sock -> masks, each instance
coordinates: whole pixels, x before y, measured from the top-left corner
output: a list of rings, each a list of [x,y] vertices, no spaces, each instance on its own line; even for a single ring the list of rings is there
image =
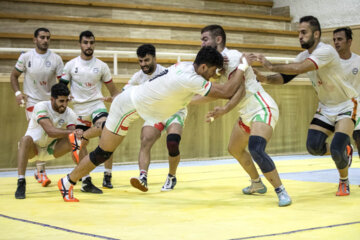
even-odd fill
[[[66,177],[62,179],[64,185],[66,189],[69,189],[71,185],[71,183],[69,181],[69,176]]]
[[[169,173],[168,172],[168,177],[173,178],[171,177],[175,177],[175,175],[173,175]]]
[[[343,182],[344,182],[348,181],[348,176],[344,177],[340,177],[340,181]]]
[[[282,185],[281,185],[277,188],[275,188],[275,192],[278,193],[283,192],[281,191],[285,190],[285,187]]]
[[[38,172],[46,171],[45,170],[45,163],[43,162],[39,162],[41,163],[36,163],[36,168]]]
[[[111,175],[112,173],[112,169],[109,169],[105,168],[104,173],[108,175]]]
[[[257,183],[261,182],[261,178],[259,177],[260,178],[252,179],[251,179],[253,182]]]
[[[142,169],[140,171],[140,176],[143,175],[147,176],[147,171]]]
[[[18,179],[25,179],[25,175],[20,175],[19,174]]]
[[[83,181],[89,177],[91,176],[87,175],[83,177],[82,176],[82,181]]]

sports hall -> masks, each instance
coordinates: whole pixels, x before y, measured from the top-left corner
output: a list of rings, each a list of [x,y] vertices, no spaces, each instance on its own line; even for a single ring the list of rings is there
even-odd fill
[[[51,32],[50,48],[61,56],[65,63],[80,54],[78,36],[81,31],[90,30],[96,35],[95,56],[107,63],[111,70],[116,87],[120,89],[139,68],[135,48],[144,43],[151,43],[157,48],[157,62],[167,67],[179,61],[192,61],[200,47],[200,29],[209,24],[221,24],[227,33],[227,47],[244,52],[262,53],[272,61],[279,63],[290,63],[302,49],[298,41],[297,23],[300,16],[311,15],[317,16],[322,27],[322,41],[332,45],[333,30],[338,27],[349,26],[353,31],[352,51],[360,55],[360,19],[356,11],[360,6],[356,0],[331,1],[199,0],[173,0],[169,1],[147,0],[66,0],[60,1],[38,0],[0,1],[0,96],[1,118],[0,131],[3,136],[1,141],[0,182],[0,239],[226,239],[297,239],[360,239],[360,160],[355,144],[352,164],[349,170],[350,196],[334,196],[340,179],[331,156],[310,156],[306,148],[307,130],[317,108],[318,98],[306,74],[302,74],[286,85],[263,85],[266,92],[273,97],[279,108],[280,116],[272,137],[266,149],[274,161],[281,179],[292,199],[292,205],[278,208],[276,194],[269,183],[261,176],[268,189],[266,194],[244,195],[241,190],[249,184],[250,178],[239,164],[229,153],[227,149],[231,131],[239,115],[237,108],[211,123],[205,123],[205,115],[215,107],[227,104],[224,100],[189,107],[181,142],[181,161],[176,174],[178,181],[174,191],[160,192],[168,170],[166,139],[166,133],[156,142],[151,151],[151,163],[148,175],[149,192],[141,192],[130,185],[129,180],[139,174],[137,162],[140,145],[140,131],[144,121],[140,119],[132,124],[124,141],[114,153],[114,163],[112,179],[114,189],[103,189],[103,195],[82,193],[78,183],[74,188],[74,193],[81,202],[69,203],[62,200],[56,183],[76,166],[69,155],[47,162],[47,175],[53,182],[45,188],[36,182],[33,175],[35,165],[29,163],[26,174],[26,199],[14,199],[17,179],[17,143],[28,127],[23,108],[17,105],[9,81],[11,72],[21,52],[34,48],[32,40],[34,30],[39,27],[47,27]],[[102,164],[91,173],[95,185],[101,186],[104,168]],[[98,140],[93,138],[88,146],[89,152],[97,147]],[[266,74],[270,74],[257,62],[252,67]]]

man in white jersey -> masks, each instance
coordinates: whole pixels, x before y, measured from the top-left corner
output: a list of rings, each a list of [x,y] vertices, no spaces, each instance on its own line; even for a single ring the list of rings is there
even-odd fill
[[[19,175],[17,187],[15,194],[16,199],[25,199],[26,186],[25,173],[28,161],[39,159],[43,161],[52,160],[72,151],[72,147],[67,135],[74,133],[80,138],[83,132],[82,130],[75,130],[76,116],[74,112],[68,107],[69,97],[70,92],[64,84],[59,83],[52,86],[51,91],[51,100],[38,102],[34,107],[25,136],[21,138],[18,153],[18,173]]]
[[[56,82],[57,78],[60,78],[62,70],[64,65],[60,56],[48,49],[50,41],[50,33],[48,29],[44,28],[35,29],[33,41],[36,48],[25,53],[21,54],[11,74],[10,80],[12,88],[15,93],[17,104],[24,107],[27,119],[29,122],[35,104],[41,101],[46,101],[50,99],[50,89]],[[37,160],[35,173],[34,175],[38,182],[45,186],[49,185],[51,181],[47,177],[45,170],[45,162]],[[19,78],[22,73],[24,73],[23,93],[20,91]]]
[[[107,64],[93,56],[95,45],[95,37],[91,31],[82,31],[79,37],[79,41],[81,50],[81,55],[69,61],[65,66],[60,81],[65,84],[70,83],[70,88],[73,99],[73,108],[78,117],[77,120],[77,128],[83,129],[86,133],[87,138],[82,140],[79,156],[77,153],[77,149],[73,149],[73,153],[78,161],[87,155],[86,145],[88,144],[89,138],[100,136],[108,114],[107,110],[103,102],[104,98],[101,91],[103,83],[112,96],[119,94],[113,82],[110,70]],[[92,184],[91,177],[89,175],[82,177],[82,187],[80,191],[92,193],[102,193],[102,191]],[[103,183],[103,187],[109,188],[113,188],[111,182],[112,158],[105,162],[105,169]],[[72,142],[76,139],[72,137]]]
[[[207,115],[209,119],[213,120],[230,111],[238,104],[240,116],[237,120],[233,128],[228,147],[229,152],[241,165],[251,178],[251,185],[242,190],[244,194],[252,194],[257,193],[264,194],[267,190],[266,186],[262,183],[261,179],[252,159],[257,163],[266,178],[272,185],[278,197],[280,207],[291,205],[291,199],[282,183],[273,161],[265,151],[266,146],[271,137],[279,115],[279,111],[276,102],[264,90],[261,85],[257,82],[256,77],[250,66],[245,73],[245,80],[243,88],[240,88],[227,104],[221,107],[217,107]],[[226,69],[224,74],[220,77],[220,81],[224,82],[233,77],[233,73],[237,66],[242,55],[239,51],[226,49],[226,34],[223,28],[218,25],[210,25],[205,27],[201,31],[201,36],[202,46],[210,46],[215,48],[228,60]],[[248,146],[249,152],[246,149]]]
[[[360,94],[360,75],[359,71],[360,67],[360,56],[352,52],[351,53],[352,35],[352,30],[348,26],[343,28],[338,28],[333,31],[333,40],[335,48],[339,55],[342,66],[346,75],[346,78],[357,91]],[[359,155],[360,153],[360,118],[359,114],[360,109],[358,104],[357,117],[353,134],[353,138],[355,141]]]
[[[187,109],[183,108],[166,120],[161,122],[155,123],[147,121],[145,122],[141,131],[141,144],[138,161],[140,172],[139,178],[131,178],[130,183],[136,188],[144,192],[148,191],[147,182],[147,174],[150,162],[150,154],[152,146],[160,138],[162,130],[166,129],[167,133],[167,146],[169,154],[168,158],[169,162],[169,172],[166,180],[161,190],[162,191],[169,191],[173,190],[177,182],[176,176],[176,172],[180,159],[179,145],[180,143],[182,131],[187,113]],[[150,44],[144,44],[137,48],[137,54],[141,70],[135,73],[124,88],[142,84],[148,81],[157,75],[161,74],[166,68],[156,63],[156,51],[154,46]]]
[[[191,100],[194,94],[207,95],[216,98],[228,98],[232,97],[242,83],[236,79],[229,81],[224,85],[208,82],[209,78],[215,75],[216,68],[223,68],[223,57],[214,48],[206,47],[200,50],[196,57],[194,63],[188,62],[181,62],[171,66],[159,75],[141,85],[131,87],[116,96],[111,106],[109,115],[102,133],[99,145],[96,149],[83,159],[81,160],[79,165],[69,174],[59,180],[58,186],[64,201],[79,201],[72,196],[72,186],[83,176],[87,174],[97,166],[107,160],[112,154],[118,145],[122,142],[126,135],[131,122],[141,117],[145,120],[154,123],[161,122],[168,118],[179,110],[185,107]],[[234,74],[242,77],[248,66],[247,60],[251,65],[251,62],[254,58],[243,59],[243,63],[239,64],[238,69]]]
[[[320,155],[331,154],[339,173],[340,177],[338,190],[335,196],[346,196],[350,194],[348,175],[348,169],[352,156],[352,148],[350,144],[350,137],[353,132],[356,114],[357,102],[355,99],[359,93],[346,80],[346,76],[341,65],[340,59],[335,49],[331,46],[320,41],[321,33],[320,25],[316,17],[310,16],[305,16],[300,19],[299,32],[299,39],[302,48],[306,49],[296,57],[295,63],[274,65],[267,61],[263,55],[259,55],[258,59],[266,69],[275,72],[279,72],[279,74],[271,75],[266,77],[258,73],[257,77],[259,81],[274,84],[284,84],[291,81],[296,75],[307,72],[319,99],[319,107],[309,127],[306,146],[309,153],[313,155]],[[335,132],[334,136],[330,146],[326,142],[327,137]]]

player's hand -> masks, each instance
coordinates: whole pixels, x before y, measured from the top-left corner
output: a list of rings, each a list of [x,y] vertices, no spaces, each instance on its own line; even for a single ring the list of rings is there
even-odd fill
[[[76,129],[75,128],[74,133],[77,139],[81,139],[83,135],[83,133],[84,133],[82,129]]]
[[[244,53],[241,58],[240,61],[242,64],[242,59],[245,58],[248,63],[248,64],[250,67],[252,63],[257,61],[258,57],[253,53]]]
[[[207,113],[206,118],[206,122],[210,123],[214,121],[217,118],[225,114],[226,112],[225,108],[223,107],[218,106],[214,108],[215,109]]]
[[[272,66],[271,62],[270,62],[266,59],[264,55],[260,54],[258,54],[257,57],[257,61],[261,63],[263,66],[265,68],[271,71],[272,71]]]
[[[16,100],[17,104],[21,107],[25,107],[27,99],[27,96],[24,94],[23,93],[19,94],[17,97],[16,95]]]
[[[105,102],[110,102],[110,104],[113,100],[113,97],[109,96],[107,97],[103,97],[101,100]]]
[[[259,82],[266,83],[267,81],[267,77],[261,74],[261,72],[256,69],[253,68],[253,70],[256,76],[256,78]]]

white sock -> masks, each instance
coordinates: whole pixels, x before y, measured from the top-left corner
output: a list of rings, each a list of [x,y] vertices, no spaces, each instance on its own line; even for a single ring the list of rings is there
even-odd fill
[[[106,174],[111,175],[112,171],[112,169],[109,169],[105,168],[104,173],[108,173]]]
[[[19,174],[18,179],[25,179],[25,175],[20,175]]]
[[[259,178],[253,179],[251,180],[254,182],[259,183],[261,181],[260,176]]]
[[[66,189],[69,189],[71,185],[71,183],[69,181],[67,176],[62,179],[63,181],[63,183]]]

